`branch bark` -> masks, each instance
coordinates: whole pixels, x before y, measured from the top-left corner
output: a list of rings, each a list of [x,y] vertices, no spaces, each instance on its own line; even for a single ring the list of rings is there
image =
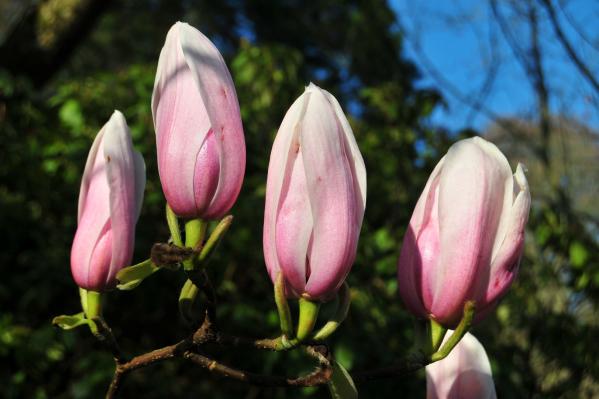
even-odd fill
[[[75,49],[90,33],[99,19],[109,7],[113,0],[83,0],[83,4],[77,9],[78,13],[61,32],[52,47],[44,48],[38,42],[36,31],[39,8],[33,8],[17,25],[0,47],[0,65],[15,75],[24,75],[31,79],[36,87],[41,87],[50,79],[67,63]]]
[[[570,58],[576,66],[581,74],[584,76],[594,89],[599,93],[599,82],[584,62],[582,61],[565,35],[557,19],[555,10],[550,0],[541,0],[541,3],[545,8],[549,17],[550,21],[557,38],[564,48]]]

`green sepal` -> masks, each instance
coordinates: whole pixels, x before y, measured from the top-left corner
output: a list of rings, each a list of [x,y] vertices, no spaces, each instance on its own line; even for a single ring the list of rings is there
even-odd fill
[[[274,287],[274,295],[280,321],[280,326],[282,334],[288,338],[292,338],[293,332],[293,323],[291,313],[285,293],[285,279],[283,273],[279,272],[276,279]]]
[[[64,330],[70,330],[80,326],[86,325],[90,325],[90,323],[94,323],[93,321],[85,318],[85,312],[81,312],[73,315],[62,315],[54,317],[51,323]]]
[[[138,264],[121,269],[117,274],[116,277],[119,283],[116,287],[120,290],[130,290],[136,288],[144,279],[161,269],[152,263],[151,258]]]
[[[332,399],[358,399],[358,392],[351,376],[347,370],[340,364],[336,361],[333,361],[333,371],[331,379],[327,384]]]
[[[167,222],[173,243],[178,246],[183,246],[179,224],[177,216],[170,207],[167,202],[166,207],[166,216]]]
[[[232,223],[233,219],[233,215],[228,215],[222,219],[214,229],[210,235],[208,239],[202,248],[198,257],[199,263],[205,263],[209,258],[220,241],[228,230]]]
[[[303,341],[309,337],[316,323],[319,311],[320,306],[320,302],[315,302],[303,297],[299,299],[299,318],[297,330],[296,337],[299,342]]]
[[[475,301],[467,301],[464,306],[463,316],[460,322],[454,331],[444,344],[443,344],[439,350],[432,354],[430,358],[431,362],[435,362],[441,360],[447,356],[448,356],[451,351],[459,342],[468,331],[470,329],[475,313]]]
[[[447,328],[443,326],[431,318],[427,327],[427,331],[430,345],[429,352],[431,354],[439,350],[447,331]]]
[[[323,340],[327,338],[336,331],[336,330],[345,319],[347,316],[350,307],[351,301],[351,295],[349,287],[345,282],[340,289],[337,295],[339,300],[334,316],[314,335],[313,339],[318,341],[319,340]]]
[[[192,325],[194,321],[193,312],[193,305],[199,291],[198,287],[188,278],[184,284],[181,290],[178,302],[179,306],[179,311],[183,319],[188,325]]]

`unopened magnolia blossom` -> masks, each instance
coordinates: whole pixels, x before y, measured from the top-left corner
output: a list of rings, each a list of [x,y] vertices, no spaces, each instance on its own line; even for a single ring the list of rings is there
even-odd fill
[[[427,399],[496,399],[496,395],[490,363],[483,346],[473,335],[468,332],[446,358],[426,366],[427,394]],[[447,338],[451,335],[452,331],[448,331]]]
[[[198,30],[185,23],[178,22],[169,31],[159,59],[152,99],[152,110],[157,142],[158,169],[163,190],[168,203],[175,213],[181,217],[213,219],[221,217],[232,207],[240,191],[245,169],[245,143],[237,96],[231,76],[221,55],[212,42]]]
[[[271,279],[275,281],[279,273],[283,273],[287,284],[287,296],[302,296],[316,300],[325,300],[334,295],[343,282],[353,263],[366,202],[366,172],[363,160],[348,122],[336,99],[329,93],[310,83],[305,91],[292,105],[285,116],[273,144],[268,171],[263,238],[265,260]]]
[[[116,274],[122,268],[130,264],[134,246],[135,225],[140,212],[145,184],[145,167],[143,159],[139,153],[133,150],[130,133],[123,115],[116,111],[96,136],[88,156],[81,185],[78,208],[78,224],[71,251],[71,268],[73,277],[78,286],[87,290],[100,291],[114,287]]]
[[[408,309],[419,317],[426,318],[431,317],[447,327],[455,327],[462,315],[464,303],[473,299],[476,303],[476,321],[489,312],[506,292],[517,273],[524,243],[524,232],[530,206],[530,194],[523,168],[520,164],[513,175],[507,160],[495,145],[479,137],[475,137],[455,143],[434,169],[416,206],[404,239],[398,266],[399,291]]]

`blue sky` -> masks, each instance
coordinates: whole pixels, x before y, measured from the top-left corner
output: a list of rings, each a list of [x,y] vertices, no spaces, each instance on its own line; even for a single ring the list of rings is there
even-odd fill
[[[484,129],[490,121],[489,117],[474,111],[459,100],[430,73],[431,66],[448,82],[469,98],[477,98],[491,68],[496,69],[496,75],[484,99],[485,107],[502,116],[530,117],[535,115],[535,96],[524,69],[515,57],[499,26],[494,18],[488,1],[472,0],[419,1],[409,0],[389,0],[390,5],[398,16],[399,24],[408,36],[404,42],[404,54],[418,65],[423,76],[418,85],[424,87],[436,87],[440,89],[448,103],[447,109],[438,108],[431,118],[431,123],[448,127],[453,130],[469,127]],[[552,112],[571,116],[599,130],[599,97],[570,61],[566,53],[556,39],[546,16],[542,9],[539,16],[540,26],[541,48],[545,56],[543,65],[551,95],[550,107]],[[559,21],[579,55],[595,74],[599,75],[599,1],[589,0],[552,0],[557,7]],[[528,29],[509,13],[508,7],[500,6],[499,10],[506,18],[518,46],[525,50],[529,43]]]

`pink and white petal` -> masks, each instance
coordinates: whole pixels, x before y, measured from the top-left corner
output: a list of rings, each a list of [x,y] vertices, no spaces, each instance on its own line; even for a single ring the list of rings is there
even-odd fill
[[[504,295],[511,284],[517,273],[524,246],[524,241],[525,229],[530,209],[531,199],[528,183],[521,165],[518,165],[517,169],[514,175],[514,189],[515,201],[509,213],[508,227],[500,249],[491,264],[490,280],[486,292],[479,297],[479,301],[483,307],[487,303],[495,302]]]
[[[276,247],[276,222],[281,200],[281,193],[286,175],[290,173],[296,151],[299,147],[298,134],[298,124],[305,111],[305,103],[307,95],[303,94],[293,103],[285,115],[274,141],[270,156],[266,187],[263,235],[263,246],[265,261],[271,279],[274,283],[280,270]]]
[[[135,163],[130,133],[124,117],[120,112],[116,111],[106,125],[106,132],[104,140],[104,153],[106,165],[106,176],[110,190],[109,196],[112,243],[112,260],[107,278],[108,286],[113,281],[118,271],[130,263],[133,251],[135,227],[137,216],[136,186]]]
[[[308,249],[312,234],[313,224],[312,215],[301,151],[290,156],[296,159],[291,166],[291,171],[287,173],[280,196],[280,204],[276,224],[276,247],[279,263],[288,284],[292,287],[294,292],[303,293],[306,285],[308,254]]]
[[[135,196],[136,220],[138,219],[141,212],[141,208],[143,203],[144,194],[146,182],[146,168],[145,163],[143,157],[139,151],[133,151],[133,157],[135,173]]]
[[[89,273],[86,284],[81,288],[100,292],[110,288],[114,288],[115,279],[110,277],[110,267],[112,260],[112,250],[114,243],[113,241],[110,221],[109,221],[104,227],[97,243],[93,250],[90,262]]]
[[[484,348],[473,335],[467,333],[449,355],[444,359],[426,366],[427,394],[427,399],[496,399],[496,394],[490,364]],[[451,335],[452,331],[448,330],[445,340]]]
[[[350,163],[352,170],[352,174],[355,178],[355,191],[357,195],[356,200],[357,208],[356,206],[358,224],[361,226],[366,204],[367,182],[367,178],[365,164],[361,153],[358,146],[351,127],[339,103],[335,97],[327,91],[319,88],[311,83],[309,88],[314,88],[322,91],[333,108],[338,122],[345,137],[345,141],[347,145],[346,153],[351,154]]]
[[[198,214],[206,217],[208,208],[213,198],[219,184],[220,164],[217,139],[212,130],[210,130],[197,156],[194,178],[194,197]]]
[[[407,308],[421,317],[429,317],[424,302],[423,291],[432,292],[429,279],[424,280],[423,267],[423,257],[426,257],[431,265],[437,261],[438,251],[432,251],[434,246],[426,247],[425,241],[431,239],[438,245],[439,241],[438,216],[438,186],[443,163],[445,158],[442,158],[432,172],[416,205],[403,240],[398,266],[398,285],[400,294]],[[435,221],[431,224],[430,220],[433,213],[437,215]]]
[[[410,224],[417,237],[422,229],[422,226],[426,221],[430,215],[432,208],[435,204],[434,201],[435,195],[434,193],[437,189],[441,172],[447,156],[443,156],[432,171],[420,196],[417,202],[410,220]]]
[[[500,151],[496,145],[479,137],[474,137],[470,139],[480,147],[486,154],[489,159],[493,160],[496,167],[502,170],[503,182],[498,182],[498,184],[504,183],[504,190],[502,212],[499,221],[498,226],[496,230],[491,259],[493,259],[498,251],[504,238],[508,228],[511,208],[515,198],[513,190],[513,180],[512,171],[508,161],[504,154]]]
[[[244,137],[238,101],[233,81],[221,54],[211,41],[198,30],[185,23],[177,23],[179,30],[182,51],[201,95],[213,131],[216,136],[218,146],[220,162],[220,174],[219,183],[206,218],[218,218],[228,211],[235,201],[240,191],[245,171],[246,154]]]
[[[74,278],[79,286],[88,286],[92,254],[105,226],[110,221],[110,207],[108,201],[110,189],[106,177],[106,167],[103,153],[106,124],[98,134],[92,146],[84,174],[79,201],[79,211],[78,224],[71,250],[71,270]]]
[[[431,207],[418,235],[417,240],[418,254],[419,258],[415,265],[415,276],[416,284],[420,284],[418,291],[423,304],[426,309],[431,309],[433,305],[435,277],[440,267],[441,243],[439,219],[439,187],[440,175],[438,181],[431,186],[432,192]]]
[[[461,317],[463,303],[489,281],[489,266],[496,233],[503,210],[505,193],[506,169],[497,165],[496,157],[490,157],[474,140],[462,140],[451,147],[446,156],[439,186],[439,203],[440,249],[439,267],[432,277],[433,300],[430,310],[436,320],[448,324],[456,324]]]
[[[151,101],[151,109],[155,128],[157,124],[156,121],[157,108],[161,98],[161,95],[166,85],[172,77],[173,73],[176,72],[176,68],[172,68],[177,64],[172,61],[176,58],[175,54],[180,46],[178,40],[177,24],[175,24],[168,30],[165,42],[159,56]],[[157,136],[159,133],[157,130],[156,132]],[[167,63],[169,67],[167,68]]]
[[[338,288],[349,271],[354,260],[359,229],[355,218],[356,198],[348,158],[350,154],[345,153],[343,133],[339,131],[334,111],[321,91],[311,90],[306,112],[302,122],[300,138],[314,225],[312,247],[309,255],[310,273],[306,287],[306,293],[315,299],[329,294]]]
[[[161,53],[153,97],[153,112],[157,143],[158,165],[161,183],[166,198],[173,211],[180,216],[189,217],[197,216],[194,194],[194,178],[197,156],[211,127],[209,118],[193,72],[188,65],[181,47],[181,36],[178,22],[169,32],[165,44]]]
[[[89,151],[81,182],[78,203],[78,221],[80,220],[87,200],[87,197],[91,180],[93,176],[92,170],[97,159],[100,148],[103,138],[104,132],[104,128],[102,128],[95,138]],[[100,155],[101,159],[103,157]]]

